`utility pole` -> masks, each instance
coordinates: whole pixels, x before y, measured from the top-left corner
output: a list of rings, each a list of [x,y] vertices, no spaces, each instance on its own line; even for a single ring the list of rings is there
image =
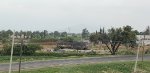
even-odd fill
[[[19,73],[21,73],[21,65],[22,53],[23,44],[23,40],[22,38],[21,42],[20,55],[19,68]]]
[[[142,63],[144,59],[143,56],[144,58],[144,54],[145,42],[144,44],[145,37],[145,33],[144,35],[144,39],[142,39]]]
[[[142,43],[142,61],[143,63],[144,51],[144,40]]]
[[[15,31],[13,32],[12,43],[11,51],[10,64],[9,69],[9,73],[11,73],[12,65],[12,59],[13,53],[14,41],[14,37]]]
[[[134,73],[137,71],[137,65],[139,54],[139,50],[141,45],[139,44],[142,44],[142,40],[141,39],[138,45],[136,58],[134,70]]]
[[[139,50],[140,46],[138,46],[136,59],[135,63],[134,72],[138,71],[137,70],[137,66],[138,58]]]

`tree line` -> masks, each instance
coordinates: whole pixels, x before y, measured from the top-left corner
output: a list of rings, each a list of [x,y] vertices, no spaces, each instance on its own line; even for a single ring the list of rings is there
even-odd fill
[[[48,30],[38,31],[21,31],[23,30],[19,31],[15,31],[15,37],[17,38],[32,39],[47,39],[54,38],[58,39],[67,37],[72,36],[74,37],[72,38],[82,39],[80,40],[84,39],[87,40],[91,38],[92,38],[91,41],[95,41],[96,44],[97,41],[96,40],[100,38],[93,38],[91,37],[98,36],[98,35],[93,35],[93,33],[90,33],[88,30],[88,28],[87,30],[86,28],[82,30],[81,34],[72,33],[62,32],[57,31],[51,32],[46,31]],[[13,34],[12,30],[1,30],[0,33],[0,39],[2,42],[6,42],[8,38],[9,39],[12,35]],[[150,28],[149,26],[144,30],[146,31],[140,32],[137,30],[132,31],[137,35],[146,35],[150,34]],[[105,32],[105,29],[104,28],[100,28],[100,30],[95,32],[97,33],[96,34],[99,32],[100,34],[108,32],[108,33],[112,32],[113,33],[115,31],[115,28],[111,28],[111,30],[109,29],[110,30]],[[128,26],[124,29],[127,30],[123,32],[127,32],[131,31],[131,28],[133,27],[130,26]],[[116,29],[118,31],[122,31],[122,29]]]
[[[24,39],[29,39],[33,40],[31,39],[36,40],[51,40],[49,39],[56,40],[67,40],[68,41],[81,40],[81,38],[84,39],[88,39],[89,35],[89,33],[87,29],[86,28],[84,29],[83,30],[81,34],[74,33],[60,32],[59,31],[49,32],[47,30],[39,31],[21,31],[23,30],[19,31],[15,31],[15,34],[14,35],[16,39],[21,39],[19,38]],[[5,43],[9,41],[13,34],[13,31],[11,30],[4,30],[0,31],[0,42]]]

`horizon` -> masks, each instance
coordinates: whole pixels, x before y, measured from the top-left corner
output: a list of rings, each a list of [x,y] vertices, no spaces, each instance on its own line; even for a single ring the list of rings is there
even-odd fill
[[[20,30],[16,29],[18,30],[12,29],[0,29],[0,31],[5,30],[5,31],[8,30],[21,32],[19,31],[32,31],[30,32],[38,31],[42,32],[42,31],[46,30],[50,33],[55,31],[62,32],[73,33],[77,33],[78,34],[83,32],[81,31],[86,28],[81,29],[78,30],[82,30],[79,32],[72,32],[70,27],[69,27],[63,30],[62,29],[60,30],[55,30],[54,28],[54,30],[40,29],[35,30],[29,29],[28,30],[18,29]],[[132,28],[132,30],[137,30],[139,32],[144,32],[145,31],[147,27],[150,27],[148,26],[144,26],[146,27],[142,30],[135,29],[133,26],[129,25],[124,25],[124,26],[110,27],[111,28],[105,27],[99,27],[94,30],[96,31],[90,31],[87,27],[86,29],[91,33],[95,32],[100,30],[100,28],[104,28],[107,33],[108,29],[113,28],[121,28],[119,27],[123,28],[125,26],[131,26]]]

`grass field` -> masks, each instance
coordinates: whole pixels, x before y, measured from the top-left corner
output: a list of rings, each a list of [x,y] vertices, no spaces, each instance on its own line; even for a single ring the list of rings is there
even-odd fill
[[[122,62],[116,63],[118,62],[114,62],[112,63],[106,63],[90,64],[74,65],[63,66],[55,67],[44,68],[32,70],[24,71],[20,72],[22,73],[133,73],[134,63],[135,62]],[[136,73],[149,73],[150,71],[150,61],[144,61],[146,62],[141,63],[143,62],[138,62],[138,72]],[[12,72],[15,73],[19,73],[17,72]],[[6,73],[8,72],[4,72],[2,73]]]
[[[24,62],[29,61],[44,60],[59,59],[71,59],[76,58],[91,57],[105,56],[109,56],[107,55],[103,55],[90,53],[86,54],[82,53],[78,53],[74,52],[76,53],[38,53],[34,56],[22,56],[22,61]],[[0,56],[0,63],[8,63],[10,59],[10,56]],[[13,56],[13,62],[19,62],[19,56]]]
[[[41,60],[45,60],[58,59],[68,59],[77,58],[81,58],[83,56],[75,56],[63,57],[59,57],[45,56],[23,56],[22,58],[22,62],[31,61]],[[10,56],[0,56],[0,63],[8,63],[10,60]],[[19,56],[13,56],[13,62],[19,62]]]
[[[62,57],[48,56],[22,56],[22,62],[34,61],[43,60],[47,60],[60,59],[74,59],[79,58],[90,57],[94,57],[105,56],[105,55],[92,55],[94,56],[90,55],[92,56],[88,55],[90,56],[72,56]],[[10,59],[10,56],[0,56],[0,63],[9,63]],[[19,56],[13,56],[13,62],[19,62]],[[109,55],[106,55],[106,57],[107,56]]]

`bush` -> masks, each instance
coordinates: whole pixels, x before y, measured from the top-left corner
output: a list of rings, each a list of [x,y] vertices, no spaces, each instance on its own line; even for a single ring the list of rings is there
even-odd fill
[[[40,50],[42,47],[38,45],[33,44],[29,44],[27,45],[23,45],[22,48],[22,55],[31,55],[35,54],[36,50]],[[2,54],[5,55],[10,55],[11,53],[11,46],[9,45],[5,45],[2,51]],[[13,51],[13,55],[18,55],[16,56],[20,55],[20,50],[21,46],[19,45],[14,45]]]

